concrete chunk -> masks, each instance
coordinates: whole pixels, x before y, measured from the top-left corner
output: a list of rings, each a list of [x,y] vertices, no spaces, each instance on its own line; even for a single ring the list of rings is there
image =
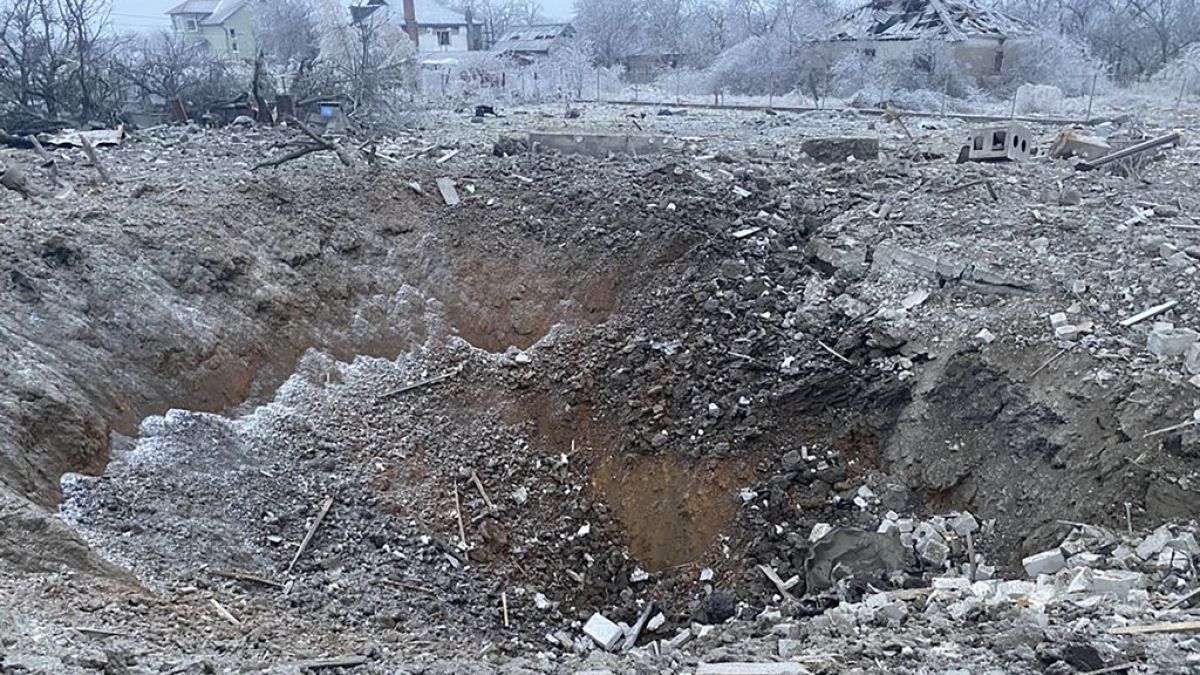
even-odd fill
[[[778,641],[778,654],[781,658],[788,659],[802,655],[806,644],[805,640],[783,638]]]
[[[1184,356],[1184,366],[1188,373],[1194,375],[1200,374],[1200,341],[1191,345],[1186,352]]]
[[[440,177],[436,179],[436,184],[443,199],[444,203],[448,206],[456,206],[461,202],[457,192],[455,181],[448,177]]]
[[[1147,343],[1147,350],[1159,358],[1170,358],[1184,355],[1200,338],[1200,334],[1193,330],[1185,328],[1177,328],[1168,323],[1156,323],[1149,335]]]
[[[1167,525],[1163,525],[1142,540],[1135,549],[1136,556],[1144,561],[1148,561],[1155,557],[1174,537],[1170,529]]]
[[[972,533],[979,530],[979,524],[975,517],[969,512],[961,512],[950,519],[950,527],[960,536],[965,537],[968,533]]]
[[[1043,552],[1027,557],[1022,560],[1022,564],[1028,576],[1035,578],[1041,574],[1053,574],[1066,567],[1066,562],[1062,552],[1058,549]]]
[[[1093,570],[1090,591],[1096,593],[1108,593],[1113,594],[1120,598],[1125,598],[1132,589],[1146,587],[1146,581],[1145,576],[1137,572],[1122,570]]]
[[[613,650],[623,637],[623,630],[617,625],[596,611],[589,619],[583,628],[583,632],[594,640],[599,646],[608,651]]]

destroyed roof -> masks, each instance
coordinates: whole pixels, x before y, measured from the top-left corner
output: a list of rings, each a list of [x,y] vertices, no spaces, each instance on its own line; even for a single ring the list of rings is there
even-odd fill
[[[184,14],[203,14],[207,15],[199,22],[203,25],[219,25],[248,3],[250,0],[184,0],[186,1],[165,12],[169,15]]]
[[[938,39],[956,42],[975,37],[1006,38],[1031,34],[1035,31],[1030,23],[1000,12],[984,8],[968,0],[874,0],[844,16],[834,25],[832,40],[899,40]]]
[[[557,38],[571,37],[574,33],[573,25],[567,23],[561,24],[538,24],[519,27],[511,29],[504,33],[492,47],[492,51],[515,53],[546,53]]]

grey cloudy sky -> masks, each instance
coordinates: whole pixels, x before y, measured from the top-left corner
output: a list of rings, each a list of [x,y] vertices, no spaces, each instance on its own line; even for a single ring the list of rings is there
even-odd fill
[[[121,32],[130,31],[149,31],[161,28],[168,28],[170,24],[165,12],[182,0],[113,0],[111,20],[114,28]],[[541,0],[544,12],[550,19],[560,21],[569,19],[573,12],[573,0]]]

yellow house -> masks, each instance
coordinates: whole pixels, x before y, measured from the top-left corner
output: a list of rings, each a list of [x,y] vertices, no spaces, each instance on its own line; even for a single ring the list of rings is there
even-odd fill
[[[250,0],[186,0],[167,12],[171,18],[174,31],[188,39],[207,43],[214,53],[232,59],[252,60],[255,56],[255,47],[253,35],[254,18]]]

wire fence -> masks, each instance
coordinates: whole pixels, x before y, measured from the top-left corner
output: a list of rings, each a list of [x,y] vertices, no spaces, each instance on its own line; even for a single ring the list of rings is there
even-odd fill
[[[965,95],[954,95],[952,75],[931,83],[925,89],[904,89],[883,78],[847,93],[833,77],[812,78],[789,91],[733,95],[714,85],[704,73],[681,68],[663,68],[647,77],[628,78],[620,69],[545,60],[523,65],[501,60],[470,63],[451,60],[423,64],[419,76],[420,95],[434,106],[474,104],[510,105],[523,103],[628,101],[669,104],[733,104],[814,109],[874,108],[891,105],[899,109],[939,114],[979,114],[997,117],[1046,116],[1083,120],[1147,109],[1191,115],[1200,108],[1200,73],[1188,68],[1162,74],[1152,82],[1117,86],[1100,69],[1055,75],[1055,85],[1021,84],[1012,78],[1001,85],[985,81]]]

